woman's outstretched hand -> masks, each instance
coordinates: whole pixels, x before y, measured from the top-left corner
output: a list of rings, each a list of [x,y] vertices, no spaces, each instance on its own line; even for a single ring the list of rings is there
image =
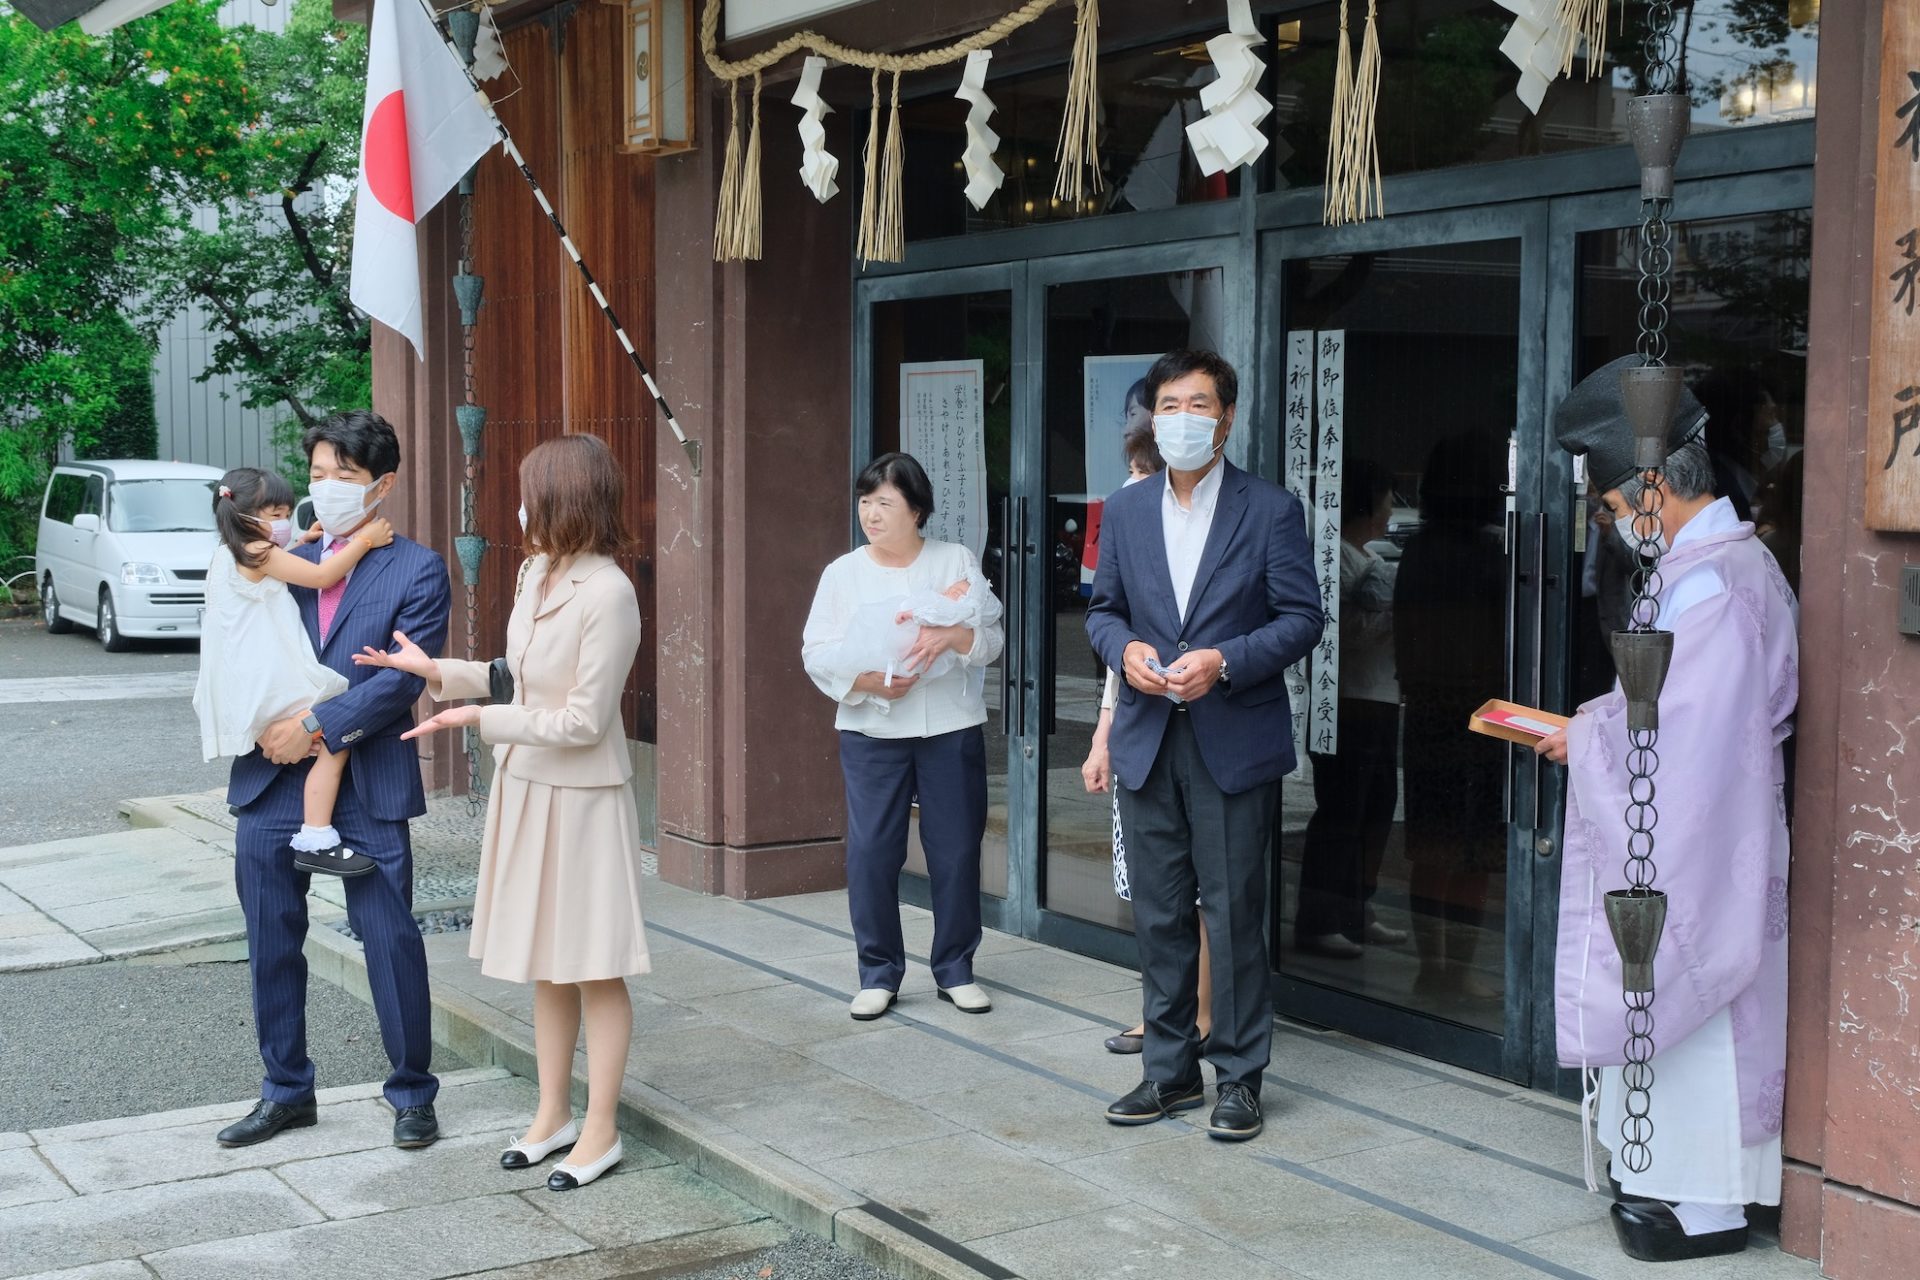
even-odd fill
[[[472,705],[448,708],[400,735],[403,741],[421,737],[439,730],[470,727],[479,723],[481,707]]]
[[[430,680],[438,680],[440,674],[437,661],[427,655],[402,632],[394,631],[393,637],[398,647],[392,651],[383,651],[367,645],[362,652],[351,655],[353,662],[360,666],[374,666],[398,670]]]

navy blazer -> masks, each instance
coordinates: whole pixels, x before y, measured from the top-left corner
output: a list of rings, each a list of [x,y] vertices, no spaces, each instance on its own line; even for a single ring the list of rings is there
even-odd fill
[[[354,794],[368,814],[394,822],[427,812],[416,745],[398,736],[413,726],[412,708],[426,687],[423,679],[392,669],[355,665],[350,656],[367,646],[390,651],[394,630],[402,631],[429,656],[440,657],[449,631],[451,596],[447,564],[437,552],[397,535],[389,546],[370,551],[352,570],[324,646],[318,636],[318,591],[290,586],[308,635],[321,662],[349,680],[349,690],[313,708],[331,751],[351,751],[349,778]],[[270,785],[282,768],[267,760],[257,748],[233,762],[227,800],[234,808],[249,805]],[[322,542],[297,547],[294,554],[318,563]]]
[[[1203,760],[1220,790],[1233,795],[1279,779],[1296,767],[1285,671],[1318,644],[1324,621],[1302,504],[1294,495],[1223,460],[1220,492],[1184,620],[1180,618],[1165,548],[1162,507],[1168,481],[1161,477],[1126,487],[1106,500],[1102,522],[1100,555],[1085,625],[1094,648],[1106,666],[1123,673],[1109,741],[1112,766],[1123,786],[1140,789],[1158,754],[1173,705],[1166,697],[1141,694],[1124,680],[1124,650],[1136,639],[1152,645],[1168,668],[1188,649],[1215,648],[1224,656],[1230,678],[1187,708]]]

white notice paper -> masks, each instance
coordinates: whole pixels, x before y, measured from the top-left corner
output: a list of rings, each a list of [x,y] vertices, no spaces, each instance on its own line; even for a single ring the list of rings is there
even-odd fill
[[[1312,466],[1315,334],[1310,330],[1289,331],[1284,391],[1282,479],[1285,487],[1300,500],[1307,512],[1309,532],[1316,526],[1312,497]],[[1311,702],[1310,689],[1311,654],[1288,669],[1287,676],[1296,757],[1304,759],[1307,749],[1307,721]]]
[[[1344,408],[1344,331],[1320,331],[1317,336],[1316,406],[1318,419],[1314,509],[1315,567],[1326,622],[1320,643],[1315,652],[1312,673],[1312,702],[1308,733],[1311,750],[1325,755],[1338,751],[1337,712],[1339,686],[1340,568],[1341,495],[1343,472]]]
[[[900,366],[901,448],[922,464],[932,485],[935,509],[926,527],[926,536],[965,545],[978,557],[983,555],[987,534],[986,474],[983,401],[984,361],[978,360],[904,363]]]

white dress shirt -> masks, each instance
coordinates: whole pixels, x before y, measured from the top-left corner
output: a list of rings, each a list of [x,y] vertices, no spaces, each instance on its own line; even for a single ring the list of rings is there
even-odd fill
[[[1183,508],[1176,497],[1169,472],[1163,489],[1162,518],[1167,562],[1180,618],[1185,619],[1198,570],[1212,525],[1222,483],[1224,464],[1217,462],[1196,484],[1190,496],[1190,505]]]
[[[913,564],[897,568],[878,565],[864,545],[834,560],[823,572],[803,634],[803,663],[812,681],[838,704],[835,728],[887,739],[930,737],[985,723],[984,670],[1002,654],[1003,630],[998,622],[974,628],[974,643],[955,668],[937,677],[921,679],[906,695],[892,701],[853,690],[854,675],[833,669],[833,657],[861,605],[898,600],[922,588],[942,592],[960,579],[987,581],[972,550],[961,545],[927,538]]]

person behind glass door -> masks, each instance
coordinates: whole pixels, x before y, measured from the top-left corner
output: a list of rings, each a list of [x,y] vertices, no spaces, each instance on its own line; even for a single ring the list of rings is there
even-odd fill
[[[1506,558],[1500,521],[1502,441],[1488,434],[1466,433],[1442,440],[1430,453],[1420,488],[1421,522],[1400,558],[1393,600],[1394,657],[1404,705],[1404,844],[1411,871],[1409,890],[1420,966],[1413,993],[1416,997],[1490,999],[1499,993],[1475,975],[1473,962],[1485,914],[1489,874],[1505,870],[1507,849],[1502,809],[1508,753],[1504,743],[1466,731],[1473,710],[1504,688]]]
[[[470,727],[495,748],[495,773],[486,816],[469,951],[486,977],[532,984],[540,1106],[525,1136],[500,1155],[502,1168],[527,1169],[564,1150],[569,1154],[547,1177],[549,1190],[571,1190],[596,1180],[624,1157],[616,1113],[633,1029],[627,977],[651,972],[642,914],[639,822],[620,701],[640,643],[641,616],[633,583],[613,558],[631,543],[622,521],[624,479],[611,450],[595,436],[574,433],[530,450],[520,465],[521,519],[531,559],[523,567],[507,626],[505,658],[515,683],[511,703],[446,709],[403,736]],[[427,680],[427,695],[440,702],[489,697],[490,663],[429,658],[397,631],[393,654],[367,648],[355,662],[410,672]],[[571,1100],[574,1054],[584,1013],[589,1080],[585,1124],[575,1122]]]
[[[1115,894],[1123,901],[1131,901],[1117,788],[1111,786],[1112,776],[1108,741],[1121,678],[1117,672],[1106,668],[1099,716],[1088,756],[1081,769],[1084,785],[1089,793],[1111,792],[1113,799],[1112,814],[1113,879]],[[1122,443],[1129,470],[1128,486],[1162,473],[1165,465],[1154,442],[1150,413],[1146,426],[1128,426]],[[1209,1037],[1212,1027],[1210,952],[1204,920],[1199,927],[1199,957],[1197,990],[1197,1030],[1202,1043]],[[1115,1054],[1137,1054],[1143,1051],[1144,1021],[1129,1030],[1106,1038],[1105,1047]],[[1134,384],[1144,401],[1145,379]],[[1129,390],[1130,404],[1136,392]]]
[[[1694,395],[1707,412],[1706,442],[1713,464],[1715,494],[1729,499],[1739,520],[1752,521],[1762,478],[1787,458],[1788,450],[1784,421],[1774,395],[1758,371],[1749,367],[1711,370],[1691,386]]]
[[[878,1019],[895,1002],[907,961],[899,914],[898,879],[906,858],[912,808],[919,803],[919,832],[931,886],[935,929],[930,961],[939,996],[968,1014],[989,1012],[991,997],[974,979],[973,958],[981,938],[979,863],[988,807],[983,726],[986,719],[983,672],[1003,651],[998,606],[980,612],[978,625],[922,626],[899,671],[838,671],[836,656],[862,606],[885,605],[922,590],[993,599],[972,549],[924,536],[934,505],[931,483],[920,464],[904,452],[878,456],[858,477],[855,487],[860,525],[868,543],[830,562],[822,574],[803,633],[803,662],[810,678],[835,704],[848,812],[847,849],[848,904],[856,943],[860,989],[849,1006],[854,1020]],[[959,658],[956,666],[940,675],[917,676],[946,653]]]
[[[1337,716],[1338,750],[1333,754],[1311,753],[1316,808],[1305,831],[1294,935],[1296,949],[1331,958],[1354,959],[1364,956],[1364,944],[1399,945],[1408,935],[1377,920],[1372,905],[1398,799],[1399,690],[1395,675],[1393,616],[1394,568],[1367,546],[1385,537],[1393,509],[1393,477],[1382,465],[1361,457],[1346,462],[1342,484],[1340,563],[1340,659]]]

